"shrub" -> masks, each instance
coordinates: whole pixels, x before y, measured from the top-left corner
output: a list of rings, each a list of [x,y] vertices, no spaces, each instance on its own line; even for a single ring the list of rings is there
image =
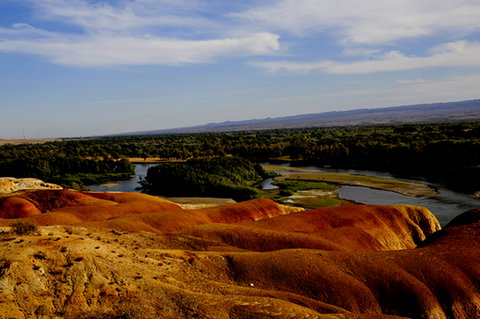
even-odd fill
[[[36,223],[20,219],[10,224],[11,230],[13,232],[19,235],[26,235],[38,232],[38,226]]]
[[[71,226],[65,226],[64,229],[66,233],[72,235],[73,233],[73,227]]]
[[[289,189],[284,189],[279,192],[279,195],[285,197],[293,196],[295,192]]]

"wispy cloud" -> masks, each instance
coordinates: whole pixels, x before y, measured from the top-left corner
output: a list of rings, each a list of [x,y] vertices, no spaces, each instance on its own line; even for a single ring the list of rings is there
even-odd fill
[[[290,53],[282,38],[309,37],[313,42],[318,41],[317,34],[327,34],[336,41],[337,57],[322,58],[309,50],[309,63],[304,56],[297,56],[297,61],[278,61],[250,62],[255,66],[274,72],[280,70],[302,73],[314,71],[345,74],[404,70],[436,66],[479,66],[479,44],[467,36],[480,31],[480,2],[468,0],[425,0],[420,2],[412,0],[290,0],[249,2],[243,5],[228,1],[224,3],[208,0],[138,0],[108,1],[74,0],[17,0],[29,4],[33,11],[33,21],[20,21],[9,27],[0,27],[0,51],[26,53],[40,55],[57,64],[81,66],[140,65],[151,64],[178,65],[216,62],[220,58],[271,56]],[[387,52],[381,45],[423,37],[434,37],[440,34],[451,40],[428,51],[428,56],[421,56],[426,52],[406,53],[400,44],[396,50]]]
[[[0,27],[0,43],[4,42],[8,42],[9,40],[23,38],[30,38],[49,37],[53,37],[57,34],[48,31],[37,29],[25,23],[17,23],[13,25],[12,24],[11,28]]]
[[[480,75],[474,75],[470,76],[457,76],[447,80],[439,81],[428,81],[421,79],[410,81],[397,81],[397,83],[386,87],[334,92],[322,95],[322,97],[331,96],[378,96],[382,95],[390,97],[393,100],[397,100],[399,96],[408,96],[412,98],[420,100],[425,97],[432,101],[439,100],[443,98],[450,99],[458,99],[459,96],[464,98],[462,99],[477,98],[478,94],[478,83],[480,83]]]
[[[43,0],[33,2],[38,10],[40,17],[46,20],[53,20],[81,27],[89,32],[101,32],[110,31],[135,32],[150,27],[200,27],[205,28],[214,26],[213,21],[207,19],[196,13],[196,9],[200,9],[197,1],[193,0],[181,0],[175,1],[163,0],[153,1],[145,0],[116,2],[115,6],[106,2],[91,3],[84,0]]]
[[[42,55],[59,64],[81,66],[132,65],[160,64],[167,65],[181,65],[189,63],[212,63],[216,58],[227,57],[240,57],[271,54],[280,48],[277,35],[266,33],[258,33],[240,38],[231,38],[207,40],[183,40],[153,37],[100,36],[58,36],[49,38],[0,41],[0,51],[21,52]]]
[[[378,106],[386,107],[385,103],[390,103],[397,106],[403,103],[417,103],[422,100],[434,101],[468,99],[478,98],[478,83],[480,83],[480,75],[474,75],[470,76],[458,76],[442,81],[428,81],[421,79],[400,81],[384,87],[375,87],[362,89],[344,90],[320,94],[283,96],[267,98],[263,101],[293,101],[312,100],[316,101],[326,98],[334,98],[339,100],[346,99],[354,99],[358,100],[367,98],[372,103],[376,102]]]
[[[363,44],[370,44],[389,43],[400,39],[411,38],[429,35],[434,35],[439,32],[458,33],[463,35],[480,30],[479,15],[480,17],[480,2],[468,0],[447,1],[427,0],[422,1],[408,0],[399,1],[369,0],[360,1],[356,0],[283,0],[259,7],[252,8],[239,13],[232,13],[234,17],[252,22],[253,26],[285,31],[297,35],[309,35],[313,33],[330,32],[336,33],[340,41],[348,43]]]
[[[471,43],[464,41],[457,41],[452,43],[444,44],[430,51],[437,52],[429,56],[422,57],[416,56],[407,56],[397,51],[391,51],[375,59],[348,63],[332,61],[304,62],[277,61],[271,62],[250,62],[252,66],[262,68],[272,73],[281,70],[300,73],[306,73],[314,71],[318,71],[327,73],[346,74],[363,74],[379,72],[407,70],[432,67],[454,67],[467,66],[480,67],[480,44],[475,42]]]
[[[396,83],[404,85],[413,85],[422,83],[426,83],[427,81],[425,79],[419,78],[415,80],[397,80]]]
[[[235,36],[211,31],[222,28],[218,23],[201,16],[202,6],[197,0],[181,0],[177,1],[165,0],[154,1],[150,0],[122,1],[114,5],[104,2],[93,3],[85,0],[44,0],[32,2],[38,20],[43,21],[54,21],[69,26],[61,31],[48,31],[35,28],[27,24],[20,22],[8,28],[0,28],[0,51],[26,53],[44,56],[56,64],[79,66],[141,65],[151,64],[176,65],[211,63],[220,58],[226,58],[271,55],[280,50],[279,36],[269,32],[253,32]]]
[[[378,49],[357,48],[356,48],[354,49],[345,49],[342,53],[343,55],[350,56],[367,56],[371,57],[371,56],[375,55],[380,52]]]

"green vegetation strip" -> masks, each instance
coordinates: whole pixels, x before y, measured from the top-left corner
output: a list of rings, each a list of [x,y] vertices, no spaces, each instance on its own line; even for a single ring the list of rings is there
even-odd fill
[[[54,183],[61,177],[69,177],[60,182],[67,187],[77,184],[89,184],[93,179],[103,181],[110,174],[124,174],[128,176],[135,173],[135,166],[127,159],[132,158],[139,162],[148,162],[150,158],[160,162],[178,162],[196,158],[233,157],[244,158],[254,163],[271,162],[275,160],[282,160],[320,167],[328,166],[341,169],[376,170],[388,171],[400,176],[418,175],[458,187],[474,194],[477,190],[480,177],[480,121],[468,122],[357,126],[240,132],[186,134],[169,134],[153,136],[132,136],[51,141],[40,144],[32,140],[24,140],[21,145],[0,145],[0,176],[31,177]],[[306,171],[301,168],[288,168],[280,166],[267,169],[296,172]],[[366,181],[377,185],[378,181]]]
[[[314,208],[327,207],[338,206],[342,205],[342,201],[339,200],[330,196],[321,196],[319,197],[318,197],[296,198],[293,200],[298,201],[298,205],[303,207]]]
[[[438,193],[426,185],[387,179],[378,177],[357,175],[332,173],[286,173],[277,179],[284,180],[323,181],[321,182],[332,183],[343,185],[361,186],[384,190],[397,192],[405,195],[417,197],[430,196],[434,196]]]
[[[360,175],[356,175],[335,173],[311,173],[299,174],[297,173],[293,174],[287,173],[288,179],[292,179],[313,180],[317,181],[320,180],[328,182],[340,183],[341,182],[346,182],[350,183],[355,182],[368,183],[385,184],[401,186],[409,184],[410,183],[399,181],[393,180],[377,177]]]
[[[290,190],[293,192],[304,190],[312,190],[333,191],[339,188],[336,186],[322,182],[312,181],[290,180],[283,180],[274,182],[272,183],[282,189]]]
[[[262,165],[263,168],[267,171],[283,171],[300,172],[304,172],[308,171],[315,172],[321,172],[320,170],[316,170],[303,168],[291,167],[280,166],[270,165]]]

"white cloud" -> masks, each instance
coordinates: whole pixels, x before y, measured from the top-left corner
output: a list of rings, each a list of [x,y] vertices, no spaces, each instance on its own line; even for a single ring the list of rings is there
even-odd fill
[[[44,30],[40,30],[33,27],[27,24],[23,23],[16,23],[10,28],[0,27],[0,44],[2,40],[11,39],[15,39],[29,37],[52,37],[56,34]]]
[[[399,84],[404,85],[410,85],[415,84],[426,83],[427,81],[425,79],[419,78],[415,80],[399,80],[395,81]]]
[[[400,97],[408,97],[413,100],[418,99],[425,98],[432,101],[441,99],[452,100],[478,99],[478,83],[480,83],[480,75],[473,75],[471,76],[461,76],[453,77],[447,80],[430,82],[420,79],[413,81],[406,81],[402,83],[402,81],[397,81],[397,85],[393,85],[385,88],[374,88],[358,90],[344,91],[321,95],[324,97],[327,96],[370,96],[374,97],[384,95],[394,100]]]
[[[321,94],[308,95],[286,96],[277,97],[269,99],[271,101],[302,101],[309,100],[317,102],[320,101],[327,101],[331,98],[339,105],[343,104],[351,106],[351,101],[355,101],[357,108],[361,100],[366,102],[365,107],[380,107],[421,103],[420,101],[455,101],[473,99],[479,99],[478,84],[480,81],[480,75],[475,75],[471,76],[460,76],[441,81],[434,81],[430,82],[419,79],[415,81],[408,81],[411,83],[397,83],[392,85],[362,89],[348,90],[339,91]]]
[[[81,66],[93,66],[116,65],[122,64],[131,65],[161,64],[168,65],[181,65],[187,63],[212,63],[216,58],[227,57],[240,57],[271,54],[279,49],[278,35],[267,33],[257,33],[244,37],[207,40],[183,40],[152,37],[147,37],[87,36],[62,36],[38,39],[6,40],[0,42],[0,51],[30,53],[44,56],[59,64]]]
[[[194,14],[194,8],[197,7],[196,1],[192,0],[164,1],[125,1],[117,2],[115,6],[105,2],[91,3],[84,0],[43,0],[34,2],[34,4],[39,10],[43,19],[60,21],[80,27],[90,32],[121,31],[133,31],[148,27],[159,27],[166,26],[171,27],[200,26],[205,27],[209,25],[212,26],[212,22],[199,16]]]
[[[397,40],[429,35],[434,35],[439,32],[459,33],[463,35],[480,30],[480,2],[468,0],[425,0],[421,1],[413,0],[362,0],[282,0],[264,6],[254,8],[231,15],[251,23],[255,26],[284,31],[299,35],[307,35],[326,31],[337,33],[341,41],[346,43],[371,44],[390,43]]]
[[[478,66],[479,45],[474,42],[458,41],[438,46],[429,51],[430,56],[424,57],[402,54],[399,49],[382,55],[383,50],[369,46],[419,36],[434,35],[440,32],[469,34],[480,30],[480,2],[469,0],[425,0],[420,2],[415,0],[297,0],[263,1],[258,3],[267,3],[234,14],[222,11],[218,2],[205,0],[129,0],[115,1],[65,0],[21,0],[31,4],[35,16],[30,25],[20,21],[10,28],[0,27],[0,51],[29,53],[42,55],[59,64],[92,66],[123,64],[157,64],[180,65],[187,63],[209,63],[220,57],[243,57],[284,53],[286,46],[279,42],[281,31],[296,35],[310,35],[324,32],[335,36],[345,47],[342,58],[367,57],[371,60],[351,62],[324,60],[316,62],[253,62],[251,64],[271,71],[282,70],[307,73],[315,70],[330,73],[368,73],[411,69],[433,66]],[[55,32],[36,28],[35,22],[47,21],[47,25],[55,25]],[[224,5],[234,11],[236,4]]]
[[[342,52],[343,55],[350,56],[366,56],[371,57],[371,56],[376,54],[381,51],[375,49],[359,48],[355,49],[347,49]]]
[[[370,60],[347,63],[331,61],[307,62],[292,62],[288,61],[266,62],[252,62],[251,65],[261,68],[273,73],[280,70],[285,70],[290,72],[307,73],[313,71],[318,71],[327,73],[346,74],[363,74],[388,71],[394,71],[407,70],[431,67],[459,67],[463,66],[480,67],[480,44],[474,42],[470,43],[465,41],[458,41],[450,43],[444,44],[431,50],[433,52],[439,52],[426,57],[412,56],[407,56],[397,51],[391,51],[374,60]]]
[[[444,97],[448,100],[479,99],[478,85],[480,82],[480,75],[472,75],[470,76],[456,76],[444,81],[430,82],[421,82],[407,86],[403,85],[393,88],[392,91],[401,94],[410,94],[420,96],[426,96],[433,100],[438,97]]]
[[[268,32],[241,33],[243,35],[229,36],[215,20],[205,18],[199,13],[205,6],[196,0],[127,0],[113,3],[100,1],[95,3],[84,0],[43,0],[31,2],[39,20],[57,23],[61,21],[65,27],[61,31],[51,32],[37,29],[27,24],[20,22],[9,28],[0,27],[0,51],[28,53],[43,56],[58,64],[81,66],[132,65],[160,64],[169,65],[183,65],[189,63],[210,63],[219,58],[243,57],[273,54],[281,50],[278,35]],[[222,31],[211,32],[217,29]]]

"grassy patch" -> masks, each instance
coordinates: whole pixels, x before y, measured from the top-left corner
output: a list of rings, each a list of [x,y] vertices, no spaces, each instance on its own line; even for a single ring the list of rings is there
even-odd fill
[[[94,174],[90,173],[68,174],[54,176],[49,179],[48,178],[48,182],[55,183],[66,187],[67,188],[72,188],[76,189],[76,185],[80,185],[80,187],[83,185],[96,184],[116,180],[125,180],[131,178],[132,174],[129,172],[126,173],[112,173]]]
[[[295,180],[285,180],[281,181],[277,181],[272,183],[272,184],[277,186],[283,190],[289,190],[293,192],[304,190],[313,190],[311,189],[326,191],[333,191],[339,188],[335,186],[324,182],[311,181]]]
[[[329,183],[349,184],[354,185],[364,185],[366,186],[375,185],[404,186],[408,184],[408,183],[400,181],[383,178],[379,177],[358,175],[345,174],[329,173],[293,173],[289,174],[283,174],[286,180],[316,181],[321,181]]]
[[[338,186],[318,181],[287,180],[273,182],[273,184],[281,188],[278,189],[265,191],[260,191],[261,197],[265,198],[269,198],[279,203],[295,206],[310,208],[328,207],[335,206],[339,206],[344,204],[341,200],[337,199],[333,192],[338,189]],[[324,193],[330,193],[330,195]]]
[[[320,196],[320,197],[298,198],[298,200],[300,204],[300,206],[305,207],[312,208],[327,207],[338,206],[342,204],[342,201],[337,199],[330,196]]]
[[[39,231],[38,226],[36,223],[20,219],[15,221],[10,224],[11,230],[12,232],[17,234],[20,235],[28,235]]]
[[[320,170],[308,169],[304,168],[292,167],[279,166],[271,165],[262,165],[263,168],[267,171],[282,171],[301,172],[309,171],[314,172],[320,172]]]
[[[316,196],[314,197],[285,197],[278,201],[281,203],[287,205],[315,209],[313,208],[330,207],[337,206],[341,206],[345,203],[343,201],[331,196]]]

